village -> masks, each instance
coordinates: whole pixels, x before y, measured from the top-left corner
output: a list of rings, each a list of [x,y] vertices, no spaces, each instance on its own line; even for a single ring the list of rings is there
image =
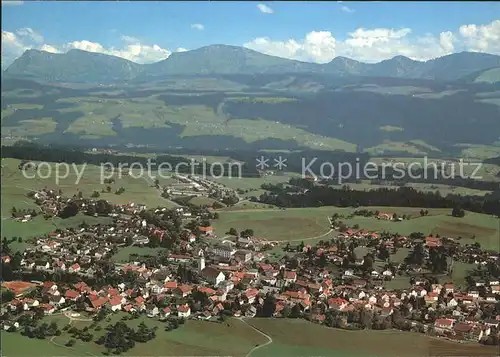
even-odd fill
[[[338,233],[336,237],[310,245],[303,242],[293,245],[255,237],[251,227],[243,231],[215,232],[210,222],[218,217],[211,207],[148,208],[139,204],[114,205],[102,200],[63,197],[61,192],[42,190],[28,194],[47,216],[76,210],[91,216],[105,216],[113,219],[110,225],[83,225],[78,229],[59,230],[38,238],[22,253],[9,253],[8,243],[3,241],[2,267],[11,266],[13,280],[2,282],[2,287],[11,292],[11,298],[2,300],[2,322],[4,331],[16,331],[30,317],[51,315],[57,313],[98,315],[103,311],[110,313],[124,312],[132,315],[143,314],[152,319],[170,320],[187,319],[223,321],[228,317],[302,318],[331,327],[347,329],[394,329],[418,332],[462,342],[498,344],[500,329],[500,311],[499,252],[484,251],[476,245],[459,245],[453,237],[409,236],[369,231],[358,227],[346,227],[338,216],[329,217],[333,229]],[[454,261],[472,262],[477,266],[477,275],[467,277],[467,287],[453,284],[449,275]],[[165,251],[157,256],[136,254],[127,262],[115,262],[112,257],[123,247],[163,247]],[[411,252],[403,263],[390,263],[390,253],[403,247]],[[406,277],[409,286],[399,289],[386,288],[386,283],[397,277]],[[269,251],[281,248],[286,255],[274,260]],[[392,215],[377,213],[374,219],[396,219]],[[354,251],[360,247],[366,249],[366,255],[357,256]]]

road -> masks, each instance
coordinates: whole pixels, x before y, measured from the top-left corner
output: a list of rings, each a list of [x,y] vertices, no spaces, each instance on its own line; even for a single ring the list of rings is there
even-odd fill
[[[246,357],[250,357],[253,352],[272,343],[273,341],[272,337],[263,332],[251,325],[247,323],[244,319],[244,318],[241,317],[237,319],[239,320],[263,336],[268,340],[266,343],[258,345],[254,347],[247,353]]]
[[[155,188],[157,192],[159,198],[160,198],[168,202],[174,207],[182,207],[181,205],[162,196],[162,189]],[[153,180],[146,176],[142,176],[145,181],[149,184],[154,186],[154,184]]]

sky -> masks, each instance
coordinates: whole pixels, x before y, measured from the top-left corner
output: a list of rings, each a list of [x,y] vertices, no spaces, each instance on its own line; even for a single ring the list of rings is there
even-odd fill
[[[186,51],[213,44],[224,44],[242,46],[271,55],[311,62],[326,63],[339,55],[366,62],[375,62],[401,55],[418,60],[426,60],[465,50],[500,54],[500,2],[444,2],[432,1],[422,2],[342,1],[320,2],[256,2],[252,1],[226,2],[197,2],[193,1],[175,2],[94,1],[50,2],[2,0],[2,67],[6,67],[27,49],[39,49],[56,53],[64,53],[73,48],[119,56],[138,63],[151,63],[167,58],[173,52]]]

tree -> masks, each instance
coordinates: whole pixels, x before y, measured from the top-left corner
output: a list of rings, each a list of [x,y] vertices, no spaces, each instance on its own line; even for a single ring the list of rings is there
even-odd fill
[[[288,318],[291,314],[291,310],[289,306],[287,304],[283,309],[281,313],[284,318]]]
[[[379,251],[378,255],[380,259],[384,261],[390,258],[390,253],[388,249],[385,245],[382,245],[379,250]]]
[[[465,211],[462,209],[458,207],[454,207],[452,211],[452,216],[454,217],[463,218],[465,215]]]
[[[92,195],[91,196],[91,197],[96,198],[100,197],[100,195],[99,191],[93,191]]]
[[[319,267],[323,268],[325,267],[327,263],[327,259],[325,254],[322,252],[319,257],[318,265]]]
[[[368,254],[364,257],[363,266],[363,270],[366,272],[370,272],[373,268],[373,257],[369,254]]]
[[[274,296],[270,294],[268,294],[265,299],[263,304],[262,311],[262,316],[265,317],[269,317],[273,316],[273,315],[276,310],[276,300]]]
[[[228,232],[228,235],[237,236],[238,234],[238,233],[235,228],[230,228]]]
[[[75,216],[78,214],[79,208],[76,202],[72,201],[66,205],[63,210],[59,213],[59,217],[63,218],[63,219]]]

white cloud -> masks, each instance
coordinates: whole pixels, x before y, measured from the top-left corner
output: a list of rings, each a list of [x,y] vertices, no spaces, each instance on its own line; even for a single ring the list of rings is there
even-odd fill
[[[55,47],[50,45],[45,44],[41,46],[40,50],[43,51],[51,53],[60,53],[62,52]]]
[[[126,42],[127,43],[136,43],[141,41],[137,38],[130,36],[122,35],[121,37],[122,41]]]
[[[473,25],[475,24],[464,25],[459,28],[459,32],[468,48],[473,51],[495,52],[496,53],[500,52],[500,20],[496,20],[491,23],[486,25]]]
[[[70,42],[63,46],[65,50],[78,49],[90,52],[101,53],[119,57],[138,63],[150,63],[159,61],[167,58],[172,52],[155,44],[151,45],[142,44],[138,39],[130,36],[122,36],[122,41],[126,44],[121,48],[116,48],[112,47],[108,48],[99,43],[85,40]]]
[[[428,34],[417,36],[413,34],[410,28],[395,29],[391,28],[360,28],[348,33],[346,38],[342,40],[338,39],[330,31],[313,31],[308,33],[301,39],[292,38],[285,40],[277,40],[267,37],[256,38],[244,44],[245,47],[261,52],[286,58],[322,63],[327,62],[338,56],[343,56],[367,62],[379,61],[401,55],[418,60],[425,60],[464,50],[471,51],[481,51],[500,55],[500,20],[496,20],[489,24],[483,25],[464,25],[454,31],[445,31],[436,35]]]
[[[11,0],[13,1],[5,0],[1,0],[1,6],[18,6],[23,5],[24,1],[17,1]]]
[[[267,5],[260,3],[261,4],[257,4],[257,9],[258,7],[259,11],[265,14],[273,14],[274,12],[274,10],[270,7]]]
[[[9,64],[22,54],[25,51],[31,48],[37,48],[43,41],[43,37],[31,28],[23,28],[13,32],[11,32],[2,30],[1,57],[1,63],[2,67]]]
[[[32,41],[36,43],[43,43],[44,39],[44,37],[30,28],[22,28],[18,30],[17,29],[16,34],[22,37],[27,38]]]
[[[355,12],[355,10],[347,6],[343,5],[340,8],[341,11],[347,13],[351,13]]]
[[[90,52],[100,53],[117,56],[138,63],[150,63],[159,61],[167,58],[171,54],[170,50],[163,48],[156,44],[149,44],[143,43],[140,39],[130,36],[121,35],[122,46],[114,47],[107,47],[97,42],[93,42],[88,40],[73,41],[59,46],[45,43],[43,36],[30,28],[23,28],[12,32],[6,31],[2,31],[2,46],[1,51],[2,67],[8,66],[28,49],[37,49],[52,53],[64,53],[72,49],[78,49]],[[185,48],[180,47],[175,52],[182,52],[187,50]]]
[[[204,31],[204,26],[203,24],[195,23],[197,24],[192,24],[191,27],[193,29],[202,31],[203,29]]]

